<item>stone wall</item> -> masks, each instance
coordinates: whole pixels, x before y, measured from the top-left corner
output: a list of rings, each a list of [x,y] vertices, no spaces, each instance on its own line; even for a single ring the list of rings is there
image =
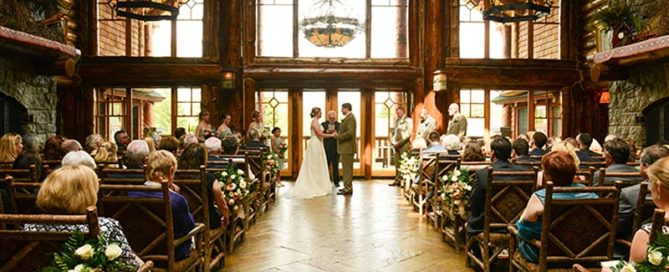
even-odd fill
[[[609,134],[636,139],[637,144],[646,145],[654,143],[645,143],[645,137],[646,131],[643,122],[637,122],[637,117],[642,117],[642,111],[652,103],[663,98],[669,97],[669,63],[663,63],[648,65],[642,65],[631,69],[629,79],[622,81],[617,81],[610,84],[610,89],[611,97],[609,105]],[[658,9],[658,5],[668,0],[629,0],[628,3],[632,5],[632,9],[641,17],[642,23],[646,23],[649,18],[652,18]]]
[[[25,132],[32,132],[38,134],[45,141],[47,137],[56,133],[56,116],[57,100],[56,83],[51,77],[41,76],[36,74],[33,62],[26,58],[0,55],[0,88],[0,92],[15,99],[25,107],[26,107],[31,121],[25,125]]]

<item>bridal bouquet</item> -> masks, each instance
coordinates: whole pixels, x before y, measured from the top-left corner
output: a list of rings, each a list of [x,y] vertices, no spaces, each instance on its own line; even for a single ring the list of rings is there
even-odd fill
[[[280,153],[284,155],[287,150],[287,144],[284,142],[282,142],[280,143],[278,148]]]
[[[661,232],[656,237],[655,241],[651,241],[648,245],[646,257],[642,262],[638,263],[619,261],[611,270],[615,272],[653,272],[668,271],[669,267],[669,234],[665,234]]]
[[[441,177],[442,183],[442,187],[441,196],[444,203],[453,215],[458,215],[463,218],[466,217],[466,212],[469,205],[470,194],[472,189],[471,182],[471,178],[469,172],[466,168],[461,171],[456,169]]]
[[[230,165],[227,170],[217,173],[217,179],[221,184],[221,188],[224,194],[224,196],[227,202],[228,206],[234,210],[237,210],[243,198],[249,194],[248,185],[246,181],[246,177],[244,171],[237,169],[234,165]]]
[[[266,152],[263,157],[264,164],[267,170],[270,172],[273,177],[275,175],[280,171],[278,163],[279,157],[276,153],[270,152]]]
[[[399,171],[400,177],[404,179],[405,183],[411,184],[418,175],[419,165],[419,159],[415,156],[414,156],[407,152],[406,152],[401,155]]]
[[[55,271],[78,272],[109,271],[137,271],[135,265],[126,263],[120,257],[123,253],[118,241],[107,241],[101,234],[96,239],[86,240],[81,232],[75,231],[63,245],[61,252],[54,253],[52,263],[50,266],[42,268],[42,272],[57,272]],[[110,236],[115,238],[115,235]]]

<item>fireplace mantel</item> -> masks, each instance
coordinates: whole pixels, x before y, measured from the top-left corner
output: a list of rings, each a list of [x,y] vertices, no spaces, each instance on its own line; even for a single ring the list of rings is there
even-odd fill
[[[591,68],[591,77],[593,81],[622,80],[629,78],[629,68],[637,66],[658,63],[669,58],[669,35],[665,35],[629,45],[619,47],[595,54],[593,60],[594,64]]]
[[[6,53],[29,57],[35,59],[40,63],[37,70],[40,75],[45,75],[49,76],[58,75],[63,75],[72,76],[74,72],[76,63],[81,55],[80,51],[74,47],[63,44],[59,42],[12,29],[0,26],[0,50]]]

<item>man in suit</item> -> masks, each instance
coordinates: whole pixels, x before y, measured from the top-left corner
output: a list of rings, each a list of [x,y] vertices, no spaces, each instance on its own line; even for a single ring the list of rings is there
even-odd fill
[[[532,148],[533,148],[529,153],[529,155],[534,156],[542,156],[546,153],[543,149],[547,142],[547,137],[544,133],[540,132],[535,132],[532,137]]]
[[[408,151],[410,147],[410,141],[411,135],[413,128],[412,120],[406,116],[404,109],[405,108],[399,107],[396,110],[396,117],[393,135],[391,139],[391,143],[394,149],[394,158],[396,174],[396,180],[388,186],[400,186],[399,167],[399,163],[402,154]]]
[[[246,147],[257,148],[268,148],[267,146],[260,141],[260,130],[256,129],[254,129],[249,131],[249,136],[250,140],[246,143]]]
[[[537,161],[530,158],[528,153],[529,151],[529,144],[525,139],[521,138],[517,138],[513,143],[513,152],[515,157],[515,161],[518,162],[526,162]]]
[[[341,110],[343,115],[345,116],[341,123],[340,130],[336,137],[337,139],[337,150],[340,155],[340,160],[342,164],[343,172],[344,188],[338,191],[338,195],[349,195],[353,194],[352,185],[353,158],[357,150],[356,120],[353,114],[351,113],[352,107],[350,103],[344,103]]]
[[[417,129],[416,136],[412,144],[413,148],[416,149],[425,148],[430,146],[429,137],[430,133],[435,131],[436,127],[436,120],[430,115],[425,107],[423,107],[420,112],[420,122]]]
[[[331,178],[333,183],[335,187],[339,187],[339,174],[338,170],[339,166],[339,154],[337,150],[337,139],[333,138],[324,138],[323,143],[326,155],[328,167],[332,167]],[[321,123],[324,133],[330,134],[340,131],[340,123],[336,119],[336,111],[329,111],[327,117],[327,121]]]
[[[591,144],[593,140],[592,136],[588,133],[580,133],[576,138],[578,145],[579,150],[575,151],[578,157],[581,162],[589,162],[598,161],[600,155],[589,150]]]
[[[622,239],[631,240],[633,236],[633,230],[634,212],[636,208],[639,195],[640,185],[635,185],[624,188],[621,191],[619,202],[619,212],[617,222],[617,238]],[[646,173],[647,168],[658,160],[665,157],[669,156],[669,149],[660,145],[654,145],[646,148],[641,152],[639,171],[644,180],[648,180],[648,177]],[[628,254],[630,252],[624,252],[624,254]]]
[[[627,161],[629,160],[630,153],[630,149],[626,142],[620,139],[615,139],[604,143],[605,152],[604,157],[606,165],[606,172],[638,172],[639,170],[633,166],[627,165]],[[615,180],[631,181],[640,179],[638,178],[605,177],[604,182],[607,185],[612,185]],[[593,186],[599,185],[600,176],[600,172],[596,171],[593,177]]]
[[[447,134],[452,134],[457,135],[461,140],[466,136],[467,126],[467,120],[465,116],[459,113],[459,107],[457,103],[453,103],[449,106],[448,111],[449,115],[451,118],[448,123]]]

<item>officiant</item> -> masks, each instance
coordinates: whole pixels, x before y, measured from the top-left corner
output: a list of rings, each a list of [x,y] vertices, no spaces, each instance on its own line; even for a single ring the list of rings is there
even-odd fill
[[[324,138],[323,141],[323,145],[325,150],[327,161],[328,168],[332,168],[331,173],[330,171],[331,180],[334,184],[335,188],[339,186],[339,174],[338,170],[339,166],[339,154],[337,151],[337,138]],[[332,134],[334,131],[339,132],[340,128],[340,123],[336,119],[336,111],[329,111],[327,117],[327,121],[321,123],[324,133],[328,134]]]

